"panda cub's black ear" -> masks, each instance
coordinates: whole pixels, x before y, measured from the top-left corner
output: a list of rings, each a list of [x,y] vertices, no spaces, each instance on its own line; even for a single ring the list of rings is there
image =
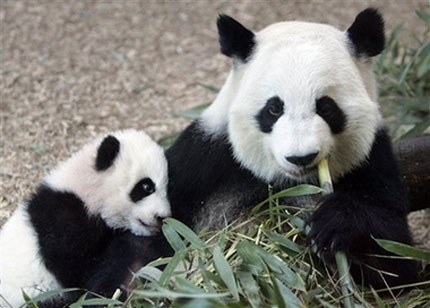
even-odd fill
[[[353,47],[357,56],[365,56],[372,57],[378,55],[383,51],[385,43],[385,39],[384,20],[380,13],[375,8],[368,8],[359,13],[353,23],[347,31],[348,36],[353,45]]]
[[[109,168],[113,163],[119,152],[120,148],[120,143],[118,139],[111,135],[104,138],[99,147],[97,151],[97,155],[95,165],[96,171],[103,171]]]
[[[217,20],[217,25],[219,36],[219,40],[221,52],[225,55],[229,57],[237,58],[244,62],[248,59],[252,52],[253,48],[255,44],[255,37],[254,33],[246,28],[237,21],[231,17],[223,14],[220,14]]]

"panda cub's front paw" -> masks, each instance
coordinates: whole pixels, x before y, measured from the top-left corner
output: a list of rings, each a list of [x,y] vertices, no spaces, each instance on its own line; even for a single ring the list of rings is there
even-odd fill
[[[360,220],[360,216],[358,211],[359,205],[347,196],[338,192],[336,192],[323,197],[318,208],[311,216],[309,221],[311,229],[308,237],[316,246],[318,251],[329,261],[333,261],[334,254],[338,251],[350,252],[353,247],[356,246],[365,235],[365,223]]]

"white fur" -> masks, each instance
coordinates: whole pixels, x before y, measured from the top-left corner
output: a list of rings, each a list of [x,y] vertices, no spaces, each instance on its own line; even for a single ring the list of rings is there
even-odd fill
[[[170,215],[170,206],[167,199],[167,162],[165,158],[163,149],[144,133],[133,130],[117,131],[111,134],[120,141],[120,148],[119,155],[115,158],[113,166],[104,171],[96,171],[95,164],[97,150],[103,138],[98,139],[84,147],[70,158],[62,163],[45,178],[45,184],[58,191],[72,192],[83,200],[89,215],[100,215],[111,228],[118,229],[130,229],[134,234],[146,236],[154,233],[159,228],[156,216],[165,217]],[[21,292],[22,288],[31,297],[37,296],[40,292],[61,288],[54,276],[47,270],[39,253],[39,246],[37,236],[29,220],[26,204],[21,204],[0,232],[0,307],[18,307],[24,303]],[[137,182],[146,177],[150,178],[155,183],[156,192],[136,203],[130,199],[129,194]],[[140,224],[139,219],[143,221],[147,226]]]
[[[118,131],[111,134],[120,141],[120,152],[113,165],[104,171],[98,171],[94,169],[97,150],[103,138],[98,139],[86,146],[80,151],[73,155],[70,159],[63,163],[46,178],[46,183],[55,190],[71,191],[78,195],[85,203],[90,214],[101,216],[112,229],[129,229],[137,235],[151,235],[156,228],[147,228],[138,222],[138,218],[150,226],[156,226],[156,216],[165,217],[170,215],[170,208],[167,198],[167,162],[162,148],[143,132],[132,130]],[[146,177],[151,178],[156,187],[155,193],[143,199],[136,204],[130,199],[129,194],[137,182]]]
[[[244,70],[242,66],[237,66],[231,70],[224,85],[220,91],[216,99],[202,114],[200,118],[200,122],[203,123],[203,129],[210,135],[216,136],[227,132],[228,122],[228,113],[230,108],[231,102],[236,95],[241,82]]]
[[[314,168],[322,157],[328,156],[332,173],[335,178],[341,176],[363,162],[369,152],[378,126],[382,121],[376,101],[376,89],[370,60],[358,60],[352,54],[346,33],[328,25],[302,22],[282,22],[271,25],[256,34],[256,49],[248,62],[240,64],[233,70],[215,102],[203,113],[201,122],[205,131],[212,134],[227,125],[235,157],[240,162],[257,176],[268,182],[288,181],[289,179],[300,180],[314,174],[310,171],[305,173],[284,159],[288,156],[300,156],[319,151],[320,153],[313,163]],[[347,117],[346,129],[340,134],[336,135],[331,134],[329,126],[315,111],[315,100],[326,95],[332,97]],[[255,117],[265,105],[268,99],[278,95],[284,102],[284,113],[275,124],[271,133],[262,133]]]
[[[11,307],[16,308],[24,303],[21,289],[23,290],[31,297],[35,297],[44,291],[62,288],[54,276],[47,270],[38,252],[39,247],[36,233],[30,223],[26,208],[26,204],[21,204],[9,220],[4,226],[0,234],[0,307],[5,308]]]

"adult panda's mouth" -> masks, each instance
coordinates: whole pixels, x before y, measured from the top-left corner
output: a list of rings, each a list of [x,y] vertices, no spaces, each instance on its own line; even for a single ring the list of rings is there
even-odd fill
[[[287,174],[288,177],[298,180],[306,179],[315,175],[317,171],[317,166],[311,166],[309,167],[304,167],[292,169],[284,169]]]

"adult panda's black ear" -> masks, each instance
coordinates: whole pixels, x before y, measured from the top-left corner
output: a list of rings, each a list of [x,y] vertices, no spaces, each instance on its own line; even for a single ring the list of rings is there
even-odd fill
[[[221,52],[225,55],[229,57],[237,58],[244,62],[248,59],[252,52],[253,48],[255,44],[255,37],[254,33],[250,30],[246,28],[237,21],[228,15],[220,14],[217,20],[217,25],[219,36],[219,40]]]
[[[378,55],[383,51],[385,43],[385,39],[384,20],[380,13],[375,8],[368,8],[359,13],[352,24],[347,31],[347,34],[353,46],[355,52],[357,56],[365,56],[372,57]]]
[[[99,147],[97,151],[97,155],[95,165],[96,171],[103,171],[107,169],[112,166],[114,161],[118,154],[120,149],[120,143],[118,139],[111,135],[104,138]]]

